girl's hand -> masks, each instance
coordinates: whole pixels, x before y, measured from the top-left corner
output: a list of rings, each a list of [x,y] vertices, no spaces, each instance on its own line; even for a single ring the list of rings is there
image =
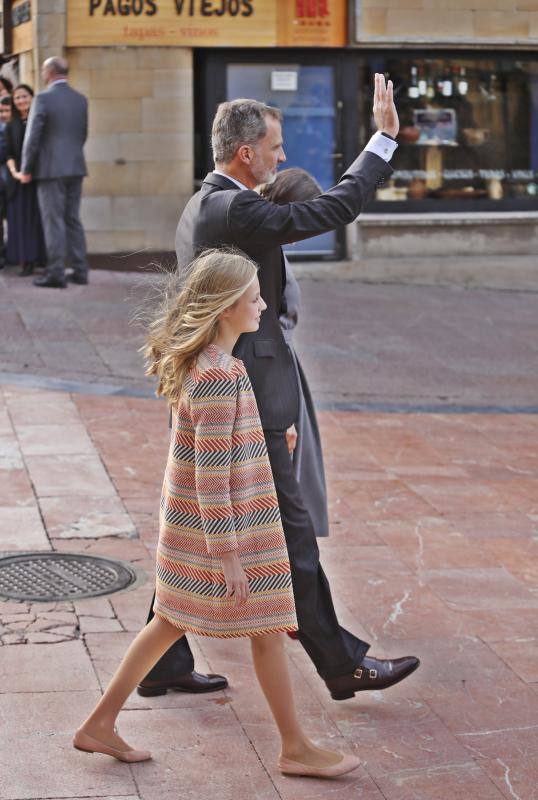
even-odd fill
[[[288,448],[289,454],[293,453],[294,449],[296,448],[297,440],[297,431],[295,425],[293,425],[287,429],[286,434],[286,440]]]
[[[223,568],[226,584],[226,597],[228,598],[235,594],[236,601],[235,605],[240,606],[245,605],[250,593],[248,579],[242,567],[236,550],[222,554]]]

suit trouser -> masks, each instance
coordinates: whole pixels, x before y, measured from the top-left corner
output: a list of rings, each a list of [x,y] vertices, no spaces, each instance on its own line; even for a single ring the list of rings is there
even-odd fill
[[[362,661],[369,646],[339,625],[333,605],[329,584],[319,561],[319,551],[312,522],[303,502],[287,447],[285,432],[264,431],[278,499],[288,549],[299,629],[298,637],[323,680],[340,676],[353,671]],[[190,671],[187,665],[193,661],[185,636],[173,645],[148,676],[156,680]]]
[[[64,177],[62,178],[37,180],[37,191],[47,253],[47,274],[60,279],[64,278],[66,257],[70,258],[74,272],[80,276],[85,276],[88,270],[84,229],[80,220],[80,207],[83,177]]]

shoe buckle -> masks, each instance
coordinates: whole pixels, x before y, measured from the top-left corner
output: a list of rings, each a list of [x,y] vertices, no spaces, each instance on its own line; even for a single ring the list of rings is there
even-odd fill
[[[360,668],[358,668],[354,671],[353,676],[353,677],[357,679],[361,679],[363,672],[364,671]]]
[[[378,677],[378,674],[376,669],[370,669],[369,671],[369,675],[370,679],[374,680],[375,679]]]

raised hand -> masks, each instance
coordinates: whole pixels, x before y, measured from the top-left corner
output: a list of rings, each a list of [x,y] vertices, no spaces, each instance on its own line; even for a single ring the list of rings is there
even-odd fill
[[[373,111],[374,118],[378,131],[384,132],[395,138],[399,131],[399,120],[393,97],[393,82],[389,80],[387,86],[385,82],[385,76],[380,73],[375,73],[375,81]]]

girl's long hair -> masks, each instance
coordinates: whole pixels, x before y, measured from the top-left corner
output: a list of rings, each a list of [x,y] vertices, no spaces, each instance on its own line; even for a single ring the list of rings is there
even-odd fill
[[[147,360],[146,374],[157,376],[157,395],[166,397],[169,405],[177,404],[181,396],[186,375],[203,349],[214,340],[217,334],[219,316],[239,299],[257,275],[257,266],[242,253],[233,250],[211,249],[204,252],[189,265],[186,280],[181,281],[179,276],[172,277],[165,293],[164,299],[154,319],[149,325],[147,340],[142,350]]]

